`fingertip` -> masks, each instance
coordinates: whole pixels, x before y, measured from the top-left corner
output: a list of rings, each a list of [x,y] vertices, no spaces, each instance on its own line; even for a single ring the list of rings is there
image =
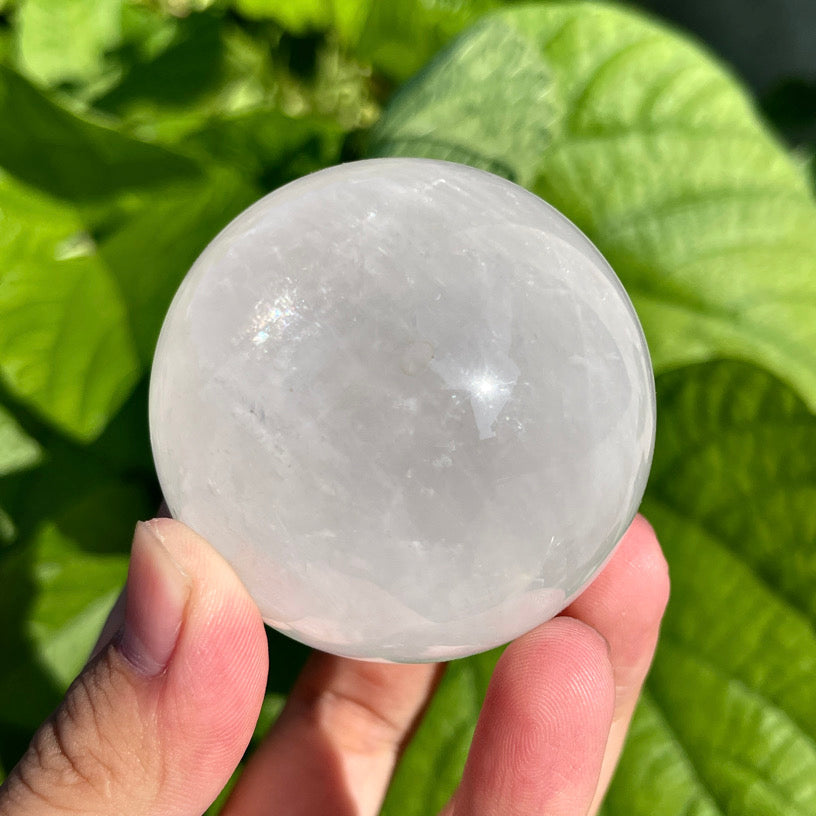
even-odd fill
[[[625,534],[625,537],[648,537],[657,540],[657,535],[653,526],[643,514],[637,513],[631,523]]]
[[[615,686],[609,643],[597,630],[579,620],[566,616],[560,616],[541,625],[509,645],[498,662],[486,701],[502,711],[521,720],[529,717],[533,703],[553,709],[535,712],[538,717],[569,715],[604,720],[606,711],[612,712]]]
[[[639,576],[641,585],[649,588],[653,605],[653,611],[661,618],[669,599],[670,591],[670,571],[668,562],[660,545],[657,534],[650,522],[644,516],[637,514],[620,545],[624,557]]]
[[[670,590],[669,568],[653,528],[642,516],[637,516],[621,540],[614,554],[602,571],[578,598],[565,610],[565,614],[583,621],[601,633],[610,643],[614,664],[620,668],[640,665],[651,660],[661,620],[669,598]]]
[[[241,636],[232,641],[232,645],[263,646],[262,653],[267,654],[263,620],[257,607],[231,565],[207,541],[186,525],[173,519],[160,517],[145,523],[163,545],[182,573],[190,576],[193,613],[185,623],[185,634],[188,639],[205,634],[220,641],[229,641],[237,635],[236,628],[241,630]]]
[[[614,708],[614,680],[608,645],[603,637],[591,627],[573,618],[559,617],[544,624],[511,644],[499,660],[488,690],[461,785],[457,793],[455,812],[470,815],[502,812],[529,813],[545,812],[554,816],[585,812],[594,795]]]
[[[513,686],[527,682],[537,688],[540,682],[540,671],[546,667],[547,671],[566,671],[571,674],[576,690],[586,688],[592,692],[586,696],[594,698],[597,693],[605,693],[603,688],[611,674],[610,648],[608,642],[596,629],[573,617],[562,615],[544,623],[510,644],[502,655],[497,665],[493,680],[497,684],[509,682]]]

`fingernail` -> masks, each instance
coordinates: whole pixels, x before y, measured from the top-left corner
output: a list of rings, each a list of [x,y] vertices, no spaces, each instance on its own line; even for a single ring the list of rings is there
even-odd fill
[[[190,579],[169,552],[155,526],[150,522],[138,522],[134,535],[127,584],[124,624],[118,645],[120,651],[140,673],[149,676],[156,676],[165,670],[172,656],[178,640],[190,591]]]

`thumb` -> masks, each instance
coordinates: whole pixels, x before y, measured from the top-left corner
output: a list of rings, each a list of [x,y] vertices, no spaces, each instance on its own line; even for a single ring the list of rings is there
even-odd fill
[[[109,645],[98,653],[70,687],[62,704],[36,734],[29,749],[0,790],[0,816],[66,814],[201,816],[229,778],[248,743],[263,699],[267,661],[266,639],[259,613],[229,565],[201,538],[182,524],[166,518],[136,525],[127,584],[124,623]]]

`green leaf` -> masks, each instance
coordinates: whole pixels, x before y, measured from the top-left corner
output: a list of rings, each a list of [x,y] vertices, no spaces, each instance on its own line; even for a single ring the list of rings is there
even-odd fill
[[[152,103],[158,108],[171,108],[180,104],[190,104],[207,91],[223,70],[223,45],[218,17],[207,14],[192,14],[185,23],[163,33],[161,47],[157,50],[151,49],[135,58],[117,85],[93,103],[96,108],[121,115],[123,109]]]
[[[452,38],[486,12],[500,5],[500,0],[468,0],[453,2],[449,0],[392,0],[381,2],[371,2],[364,23],[360,28],[354,48],[359,58],[370,61],[390,79],[399,82],[406,80],[414,74]]]
[[[122,299],[75,210],[0,173],[0,375],[11,392],[55,425],[78,438],[88,439],[98,434],[123,401],[138,378],[138,363]]]
[[[125,578],[128,548],[135,518],[144,518],[155,511],[155,495],[139,481],[109,471],[96,462],[91,450],[99,444],[79,450],[56,439],[48,451],[48,462],[23,476],[22,493],[14,509],[20,527],[18,540],[0,551],[0,618],[0,651],[14,659],[0,662],[0,757],[7,768],[16,764],[37,726],[55,707],[66,688],[85,661],[99,633],[103,621]]]
[[[64,563],[56,560],[59,556],[46,551],[42,557],[50,559],[41,564],[39,577],[44,581],[58,574],[63,582],[59,589],[50,588],[41,607],[35,607],[30,622],[30,635],[36,646],[41,664],[62,688],[66,688],[83,667],[124,582],[127,560],[123,557],[109,557],[77,558],[72,555],[64,557]],[[92,598],[84,597],[79,588],[88,579],[96,586]],[[43,530],[43,536],[54,536],[54,529]],[[59,617],[55,617],[53,605],[58,602]],[[109,585],[108,591],[101,591],[101,584]],[[57,546],[53,541],[49,541],[55,551]]]
[[[313,33],[333,29],[345,44],[355,41],[370,9],[378,4],[369,0],[234,0],[233,5],[238,13],[252,20],[273,20],[288,32],[298,36],[307,36]]]
[[[40,531],[32,552],[10,557],[0,565],[3,582],[13,581],[35,596],[21,631],[5,631],[2,640],[12,648],[16,659],[0,670],[0,723],[33,728],[46,716],[86,661],[104,622],[123,584],[127,566],[125,555],[82,555],[72,549],[54,526],[46,525]],[[5,619],[14,623],[19,616],[5,609],[10,615]],[[10,597],[31,603],[28,597],[20,598],[15,590]]]
[[[233,5],[238,12],[248,18],[256,20],[271,19],[292,34],[302,37],[318,32],[331,31],[345,47],[361,60],[371,63],[391,81],[404,81],[417,71],[448,41],[485,12],[500,5],[502,0],[391,0],[384,2],[372,0],[234,0]]]
[[[585,3],[551,4],[508,10],[487,17],[455,43],[395,98],[372,137],[372,155],[417,155],[468,161],[497,169],[540,194],[579,225],[612,263],[634,301],[648,338],[657,372],[692,362],[728,356],[759,362],[796,387],[812,407],[816,400],[816,213],[807,178],[764,128],[744,93],[717,63],[679,35],[624,9]],[[479,85],[485,103],[481,108],[461,89],[471,82]],[[530,131],[539,139],[538,160],[527,141]]]
[[[551,140],[551,128],[560,111],[554,100],[552,90],[553,74],[541,57],[539,48],[513,27],[491,22],[476,27],[441,58],[432,63],[420,77],[417,91],[400,94],[386,112],[374,136],[374,153],[440,158],[470,164],[529,185],[534,181],[544,150]],[[512,83],[512,105],[507,102],[508,84]]]
[[[616,773],[601,810],[601,816],[616,816],[619,812],[638,816],[642,814],[692,814],[696,816],[723,816],[697,772],[693,761],[681,743],[673,738],[673,733],[647,690],[642,694],[628,733],[625,749],[617,767]]]
[[[0,253],[9,259],[0,270],[0,372],[11,390],[59,427],[83,440],[96,436],[119,407],[150,359],[163,314],[174,290],[198,253],[228,220],[257,197],[257,189],[236,171],[214,167],[205,169],[191,158],[133,139],[60,108],[15,74],[0,67],[0,97],[5,92],[12,115],[0,120],[0,163],[18,178],[74,205],[62,204],[4,175],[0,184],[0,205],[5,233],[0,240]]]
[[[257,74],[260,60],[255,48],[246,48],[244,42],[237,46],[228,35],[230,30],[216,14],[193,14],[172,29],[166,25],[151,36],[159,42],[152,48],[143,47],[129,61],[119,82],[93,100],[94,109],[117,119],[119,128],[149,141],[171,146],[182,143],[187,133],[198,128],[210,118],[224,115],[235,106],[246,106],[263,97],[266,92]]]
[[[0,406],[0,478],[13,472],[33,466],[39,462],[42,455],[42,451],[38,443],[26,434],[10,413]]]
[[[19,729],[33,730],[54,707],[65,689],[84,664],[126,576],[128,547],[134,521],[148,512],[150,498],[140,485],[119,478],[113,479],[82,459],[64,459],[50,467],[51,474],[32,479],[31,490],[39,497],[39,520],[25,541],[0,554],[0,614],[4,623],[0,630],[0,649],[15,658],[0,664],[0,747],[5,758],[13,753],[7,746]],[[72,494],[55,488],[54,478],[74,481]],[[42,511],[43,496],[48,496],[48,510]]]
[[[68,454],[74,458],[91,457],[108,471],[119,478],[138,479],[153,492],[154,498],[150,505],[155,510],[161,504],[161,495],[156,479],[154,465],[150,446],[148,417],[146,409],[150,375],[144,375],[120,410],[111,420],[101,435],[90,445],[84,446],[79,450],[74,449]]]
[[[341,52],[338,44],[318,37],[289,42],[289,48],[270,51],[268,39],[214,12],[190,15],[156,51],[150,51],[132,60],[120,83],[94,100],[94,110],[116,117],[118,128],[148,141],[197,155],[202,146],[212,150],[204,161],[228,155],[228,162],[246,165],[266,164],[269,158],[281,165],[287,156],[269,156],[276,142],[288,146],[306,131],[323,133],[337,139],[349,127],[371,120],[375,110],[368,91],[369,71]],[[249,128],[259,128],[259,134],[254,137]],[[220,138],[225,136],[227,144],[221,147]],[[234,155],[239,146],[244,155]],[[297,168],[287,173],[292,179]]]
[[[778,386],[767,373],[744,364],[731,363],[667,374],[660,378],[660,444],[655,455],[648,496],[675,507],[681,505],[719,539],[726,539],[764,582],[778,589],[794,607],[812,623],[816,625],[816,508],[816,459],[810,455],[814,441],[814,418],[794,392]]]
[[[212,121],[187,137],[186,144],[189,149],[201,151],[210,159],[239,168],[247,176],[259,179],[264,189],[269,190],[314,171],[339,162],[344,132],[334,120],[316,116],[290,117],[273,108],[262,108]]]
[[[816,717],[809,681],[816,672],[816,607],[812,591],[816,578],[816,421],[796,395],[770,375],[740,362],[719,362],[681,370],[658,377],[657,390],[661,411],[655,462],[643,510],[655,525],[670,563],[672,595],[648,689],[607,802],[607,816],[689,812],[741,816],[810,814],[816,810]]]
[[[102,74],[105,64],[105,54],[119,44],[122,31],[122,0],[21,0],[16,13],[16,33],[19,65],[22,71],[33,80],[46,85],[89,82]]]
[[[0,64],[0,109],[4,110],[0,122],[0,166],[19,179],[52,195],[86,206],[94,204],[101,209],[110,208],[112,200],[136,192],[198,177],[200,169],[193,160],[159,147],[127,137],[104,125],[75,115],[50,100],[23,78]]]
[[[287,699],[285,695],[274,692],[267,692],[264,698],[256,725],[252,737],[252,742],[255,746],[262,741],[279,716],[283,709]]]

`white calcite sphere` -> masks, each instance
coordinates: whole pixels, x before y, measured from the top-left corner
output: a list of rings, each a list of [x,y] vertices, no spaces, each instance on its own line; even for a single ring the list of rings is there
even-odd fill
[[[506,642],[556,614],[590,581],[607,559],[638,508],[650,466],[655,422],[653,379],[645,341],[632,305],[606,260],[571,222],[533,194],[497,176],[453,163],[414,159],[380,159],[333,167],[291,183],[260,200],[230,223],[202,253],[177,292],[161,332],[152,372],[150,406],[152,444],[160,482],[172,513],[210,541],[233,565],[270,625],[316,648],[353,657],[407,662],[440,660],[467,655]]]

